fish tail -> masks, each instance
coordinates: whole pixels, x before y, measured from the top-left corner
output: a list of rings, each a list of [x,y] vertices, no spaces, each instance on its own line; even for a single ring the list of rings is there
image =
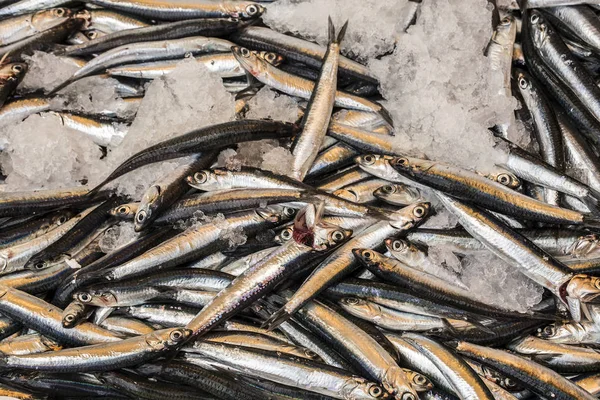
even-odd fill
[[[590,214],[584,214],[582,220],[582,224],[587,227],[596,229],[600,229],[600,216],[598,216]]]
[[[271,315],[272,316],[263,323],[262,327],[268,331],[272,331],[285,322],[291,318],[291,314],[290,314],[284,309],[282,308],[277,311]]]
[[[335,41],[335,27],[331,18],[331,16],[328,16],[328,42],[330,43],[334,43]]]
[[[78,79],[71,77],[64,82],[59,85],[46,94],[50,95],[54,95],[55,94]]]
[[[382,105],[378,103],[380,107],[380,109],[378,112],[381,116],[392,128],[394,125],[393,119],[389,111]]]
[[[349,21],[347,20],[344,24],[339,32],[337,37],[335,41],[335,43],[340,44],[343,40],[344,38],[348,27]]]

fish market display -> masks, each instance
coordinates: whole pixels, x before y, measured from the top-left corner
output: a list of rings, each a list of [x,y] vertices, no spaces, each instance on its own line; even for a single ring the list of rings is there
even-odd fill
[[[313,400],[438,399],[483,400],[526,399],[588,400],[600,397],[600,2],[579,0],[406,0],[379,2],[353,0],[0,0],[0,397],[22,399],[138,399]]]

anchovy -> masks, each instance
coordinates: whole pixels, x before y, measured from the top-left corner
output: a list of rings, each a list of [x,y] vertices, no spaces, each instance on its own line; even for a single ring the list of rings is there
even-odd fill
[[[503,75],[504,88],[509,97],[511,94],[511,75],[514,47],[517,34],[517,24],[513,15],[506,15],[499,23],[496,27],[486,50],[486,56],[490,58],[493,70],[500,71]]]
[[[527,336],[516,340],[508,344],[507,348],[518,354],[530,357],[533,361],[551,368],[555,371],[565,373],[573,373],[595,371],[599,368],[600,354],[594,349],[587,349],[563,344],[555,343],[531,336]]]
[[[263,7],[255,2],[247,1],[237,1],[221,0],[215,1],[199,0],[192,2],[177,4],[172,4],[166,3],[160,0],[92,0],[90,3],[109,9],[127,12],[135,15],[139,15],[148,18],[166,20],[176,20],[202,18],[214,18],[229,17],[247,19],[258,18],[265,11]]]
[[[374,194],[375,191],[388,182],[384,180],[374,178],[365,181],[345,186],[333,192],[334,195],[348,200],[357,203],[361,204],[374,202],[378,199]],[[415,202],[410,202],[407,204],[411,204]]]
[[[248,347],[282,353],[312,360],[320,361],[318,356],[310,350],[301,348],[295,345],[291,345],[287,342],[272,338],[268,336],[251,332],[213,332],[204,336],[203,339],[211,342]]]
[[[563,27],[573,34],[591,48],[595,53],[600,54],[600,25],[594,12],[591,8],[585,5],[576,5],[572,6],[547,7],[543,9],[544,13],[548,14],[561,23],[561,27]]]
[[[72,16],[72,12],[68,9],[62,8],[56,8],[54,9],[41,11],[26,15],[18,16],[0,21],[0,45],[4,46],[18,41],[34,35],[43,31],[51,28],[63,22]]]
[[[50,110],[50,101],[46,98],[41,98],[33,97],[31,98],[15,99],[4,104],[0,111],[0,124],[2,126],[20,122],[29,116],[38,113]]]
[[[0,342],[0,351],[4,354],[13,354],[20,355],[40,353],[57,350],[61,348],[59,344],[37,333],[35,334],[30,334],[24,335],[11,339],[6,339]]]
[[[84,66],[77,71],[68,79],[52,90],[49,94],[53,94],[74,82],[85,77],[96,74],[114,66],[135,62],[154,61],[181,58],[187,54],[196,55],[211,52],[227,52],[231,48],[232,43],[222,39],[199,36],[193,36],[184,38],[150,42],[142,42],[125,45],[114,48],[103,53],[90,61]]]
[[[167,175],[153,183],[146,191],[142,197],[135,215],[134,224],[134,228],[137,233],[147,228],[167,209],[188,191],[188,186],[184,178],[188,176],[191,172],[209,167],[217,156],[216,152],[207,152],[198,157],[194,157]]]
[[[476,345],[466,342],[459,342],[456,346],[457,351],[461,354],[480,362],[523,384],[540,396],[558,399],[570,399],[591,400],[595,397],[555,372],[534,362],[502,350],[489,348]]]
[[[333,121],[329,126],[328,135],[337,139],[364,153],[368,153],[373,152],[388,155],[398,156],[406,154],[394,144],[389,135],[383,135],[379,133],[369,131],[356,127],[347,126]]]
[[[327,47],[323,46],[298,38],[289,35],[283,34],[265,27],[253,26],[249,26],[232,36],[232,40],[239,45],[244,46],[248,48],[274,52],[282,55],[287,59],[303,63],[315,69],[320,69],[326,54]],[[366,81],[374,84],[378,84],[377,80],[365,66],[343,56],[341,56],[339,62],[339,72],[340,76]]]
[[[9,64],[0,65],[0,108],[5,102],[11,96],[27,72],[27,64],[23,63],[7,63]]]
[[[293,135],[296,130],[295,125],[275,121],[257,120],[244,120],[240,121],[228,122],[192,131],[169,140],[164,141],[141,151],[126,160],[101,183],[92,190],[95,191],[115,179],[135,169],[148,164],[180,157],[215,149],[221,148],[244,141],[281,138]]]
[[[424,198],[419,189],[398,183],[393,184],[385,184],[373,191],[373,196],[378,199],[385,201],[387,203],[398,206],[405,206],[421,200]]]
[[[340,45],[346,32],[347,22],[342,28],[336,38],[333,23],[329,18],[329,43],[317,81],[314,86],[302,123],[302,131],[293,138],[291,149],[292,157],[292,169],[291,173],[293,178],[303,181],[316,158],[320,147],[326,134],[336,97],[338,64],[340,56]]]
[[[322,151],[318,154],[306,175],[307,180],[315,179],[321,176],[352,164],[353,158],[358,154],[356,150],[344,143],[337,143]]]
[[[20,244],[36,238],[46,233],[68,221],[74,215],[71,211],[65,210],[61,210],[56,212],[45,215],[39,218],[33,218],[20,224],[3,228],[0,234],[0,249]]]
[[[479,400],[484,399],[491,400],[495,398],[487,388],[481,379],[462,358],[440,344],[423,336],[412,333],[403,334],[404,339],[415,347],[421,352],[439,369],[461,399]]]
[[[40,10],[49,9],[63,5],[69,3],[69,0],[21,0],[17,2],[0,8],[0,18],[5,18],[8,16],[13,16],[31,13],[36,12]]]
[[[11,369],[16,368],[20,369],[67,373],[111,370],[136,365],[144,362],[166,353],[189,338],[190,331],[183,328],[173,328],[156,331],[144,336],[138,336],[113,343],[107,343],[60,350],[52,352],[26,355],[3,355],[0,359],[0,368]]]
[[[197,309],[187,307],[172,305],[150,304],[144,304],[146,305],[124,307],[119,308],[119,312],[139,320],[145,321],[153,325],[158,325],[162,327],[176,327],[183,326],[190,322],[197,313]]]
[[[87,9],[79,12],[82,17],[86,20],[86,29],[93,29],[107,33],[113,33],[119,31],[144,27],[149,25],[147,22],[127,14],[112,11],[105,9]]]
[[[105,319],[100,324],[100,326],[110,331],[120,334],[130,336],[136,336],[145,335],[153,332],[155,329],[151,326],[143,322],[132,318],[118,317],[109,317]]]
[[[586,344],[596,344],[600,338],[600,326],[597,325],[595,321],[587,321],[575,322],[570,321],[566,322],[555,323],[538,329],[537,334],[540,338],[547,340],[554,343],[575,345]]]
[[[239,346],[230,346],[202,341],[198,341],[193,344],[193,348],[185,349],[215,361],[236,371],[238,368],[243,369],[245,374],[259,378],[265,378],[284,385],[301,388],[313,392],[324,394],[339,399],[351,398],[357,400],[378,398],[382,395],[383,389],[374,383],[366,381],[362,378],[350,374],[343,370],[312,361],[291,356],[279,355],[269,352],[249,349]]]
[[[325,179],[319,181],[318,189],[323,190],[329,192],[333,192],[345,186],[360,182],[372,177],[369,173],[363,171],[357,167],[352,167],[341,171],[337,174],[331,176]]]
[[[301,265],[306,264],[324,252],[332,249],[343,243],[352,235],[352,231],[342,229],[336,226],[317,220],[310,220],[314,211],[314,206],[307,206],[307,208],[301,211],[295,219],[294,240],[289,241],[274,251],[262,261],[252,266],[233,281],[230,286],[220,292],[187,326],[196,335],[202,335],[219,322],[228,318],[264,295]]]
[[[499,183],[494,182],[471,171],[441,163],[403,157],[398,157],[390,162],[398,172],[442,192],[446,193],[466,201],[473,201],[482,206],[494,211],[514,217],[550,223],[577,225],[596,225],[596,217],[591,215],[569,210],[541,202],[514,191]]]
[[[282,322],[288,319],[309,301],[329,286],[336,283],[359,267],[359,262],[354,257],[351,251],[356,248],[363,247],[379,247],[387,237],[397,235],[418,225],[428,216],[430,209],[430,203],[416,203],[390,215],[390,221],[382,221],[361,232],[337,250],[318,266],[291,297],[282,308],[275,313],[267,322],[272,329]]]
[[[64,328],[62,324],[62,310],[36,297],[15,289],[3,286],[1,288],[0,307],[0,312],[18,321],[22,322],[27,326],[35,330],[41,334],[62,343],[77,345],[84,345],[97,343],[121,341],[121,337],[95,325],[90,323],[82,323],[70,329]]]
[[[285,72],[277,68],[262,60],[247,49],[234,46],[232,50],[236,58],[245,69],[261,82],[275,89],[290,95],[308,100],[311,96],[315,86],[314,82]],[[336,91],[335,106],[338,107],[378,113],[391,125],[394,125],[389,113],[382,105],[338,90]]]
[[[60,123],[64,126],[79,132],[88,137],[95,143],[100,146],[105,146],[116,147],[122,142],[127,133],[128,129],[126,125],[118,123],[114,123],[109,120],[98,119],[62,112],[52,112],[48,114],[56,116],[60,119]]]

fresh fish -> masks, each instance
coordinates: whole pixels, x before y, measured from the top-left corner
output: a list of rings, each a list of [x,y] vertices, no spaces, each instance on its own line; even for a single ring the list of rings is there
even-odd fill
[[[423,196],[419,190],[420,189],[415,188],[399,183],[392,183],[390,184],[385,184],[373,191],[373,196],[378,199],[385,201],[387,203],[397,206],[405,206],[422,200]]]
[[[4,104],[4,105],[0,110],[0,125],[4,126],[19,122],[31,115],[50,110],[50,101],[46,98],[31,97],[33,98],[24,98],[12,100]]]
[[[269,292],[276,285],[291,274],[294,270],[319,256],[343,243],[352,235],[351,231],[320,221],[320,216],[313,206],[309,205],[296,216],[294,231],[294,240],[288,241],[270,254],[262,261],[252,266],[233,281],[230,286],[220,292],[187,326],[196,335],[202,335],[219,322],[228,318]]]
[[[372,178],[368,180],[346,186],[333,192],[334,195],[348,200],[353,202],[362,204],[374,202],[378,198],[373,194],[376,190],[387,183],[385,180]],[[407,203],[412,205],[413,202]]]
[[[40,10],[51,9],[66,4],[70,2],[69,0],[20,0],[13,4],[8,5],[0,8],[0,20],[7,17],[26,14],[39,11]]]
[[[338,173],[331,176],[326,179],[319,181],[318,189],[323,190],[329,192],[333,192],[346,186],[366,180],[372,177],[371,175],[367,173],[356,167],[352,167],[343,170]]]
[[[515,380],[523,384],[540,396],[565,399],[571,399],[592,400],[594,397],[578,386],[550,369],[542,366],[536,363],[503,350],[490,348],[476,345],[466,342],[458,342],[456,348],[459,353],[482,363]]]
[[[183,328],[172,328],[155,331],[144,336],[138,336],[112,343],[86,346],[70,349],[64,349],[52,352],[26,355],[3,355],[0,361],[0,368],[11,369],[16,368],[20,369],[67,373],[111,370],[136,365],[165,354],[189,338],[190,331]]]
[[[302,130],[294,137],[291,148],[292,158],[292,177],[302,182],[316,158],[320,147],[325,137],[335,102],[337,87],[337,76],[340,53],[340,46],[347,28],[347,22],[341,29],[336,38],[333,22],[329,18],[329,43],[317,81],[314,86],[302,123]]]
[[[27,334],[11,339],[6,339],[0,342],[0,351],[4,354],[13,354],[20,355],[40,353],[62,349],[60,345],[54,341],[38,334]]]
[[[297,311],[326,288],[336,283],[357,269],[360,265],[351,252],[354,248],[365,247],[379,247],[387,237],[397,235],[418,225],[428,216],[430,209],[430,203],[415,203],[390,215],[390,220],[376,223],[353,238],[337,250],[318,266],[291,297],[282,308],[275,313],[267,322],[272,329],[282,322],[288,319]]]
[[[87,9],[79,12],[82,17],[86,20],[86,29],[92,29],[107,33],[111,33],[119,31],[144,27],[150,25],[146,22],[130,15],[112,11],[100,8],[101,9]]]
[[[571,6],[547,7],[543,9],[544,13],[561,22],[561,27],[563,26],[588,46],[592,48],[597,54],[600,54],[600,26],[597,17],[592,8],[585,5],[573,5]]]
[[[254,2],[246,1],[231,1],[223,0],[213,1],[201,0],[185,3],[166,3],[160,0],[92,0],[90,3],[109,9],[117,10],[152,19],[171,20],[176,20],[200,18],[214,18],[229,17],[247,19],[258,18],[265,10],[262,6]]]
[[[112,122],[109,120],[97,119],[64,112],[51,112],[50,115],[57,117],[62,125],[78,132],[89,138],[95,143],[100,146],[109,147],[116,147],[123,141],[128,131],[128,126],[124,124]]]
[[[101,322],[100,326],[108,330],[116,333],[125,335],[130,336],[136,336],[145,335],[153,332],[154,328],[138,320],[132,318],[116,317],[109,317]]]
[[[309,80],[296,76],[290,74],[278,69],[255,55],[249,49],[233,46],[232,51],[244,69],[250,73],[258,80],[266,85],[290,95],[309,100],[315,87],[315,83]],[[348,94],[338,90],[336,91],[335,104],[336,107],[379,113],[390,125],[394,125],[388,112],[382,105],[357,96]]]
[[[204,336],[203,339],[211,342],[248,347],[282,353],[292,355],[298,357],[319,361],[319,357],[310,350],[291,345],[287,342],[275,339],[261,334],[250,332],[213,332]]]
[[[597,325],[595,321],[589,321],[573,322],[569,321],[567,322],[563,322],[551,324],[537,330],[537,335],[541,338],[554,343],[567,344],[573,345],[586,344],[592,345],[598,343],[600,336],[600,326]]]
[[[23,63],[7,63],[9,64],[0,65],[0,107],[2,106],[15,90],[27,72],[27,64]]]
[[[397,157],[390,162],[399,173],[442,192],[452,195],[466,201],[472,201],[491,210],[517,218],[522,218],[541,222],[577,225],[595,225],[596,216],[569,210],[541,202],[524,195],[470,171],[460,168],[437,162],[404,157]]]
[[[350,374],[344,370],[311,361],[264,351],[248,349],[240,346],[232,346],[201,341],[193,343],[193,349],[187,348],[194,353],[218,362],[234,370],[243,369],[245,374],[259,378],[268,379],[278,383],[330,396],[337,399],[354,399],[358,400],[382,398],[384,393],[382,388],[374,383]]]
[[[490,58],[493,70],[499,71],[503,74],[504,82],[504,89],[509,97],[511,94],[511,74],[514,48],[517,34],[517,24],[513,15],[506,15],[499,23],[496,27],[486,50],[486,56]]]
[[[356,150],[344,143],[336,143],[320,152],[315,159],[306,176],[307,180],[311,180],[321,176],[352,164],[353,158],[358,154]]]
[[[63,22],[72,16],[72,12],[68,9],[64,8],[57,8],[48,10],[40,11],[31,14],[18,16],[0,21],[0,45],[5,46],[19,41],[51,28]]]

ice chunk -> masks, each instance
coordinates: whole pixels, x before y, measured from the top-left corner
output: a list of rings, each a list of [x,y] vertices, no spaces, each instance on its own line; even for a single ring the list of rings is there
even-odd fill
[[[25,56],[24,58],[28,65],[28,70],[18,89],[21,92],[44,91],[57,86],[72,76],[85,62],[73,58],[61,57],[48,53],[37,51],[31,56]]]
[[[10,172],[6,180],[8,186],[7,190],[26,190],[71,187],[86,180],[99,169],[102,169],[100,158],[102,153],[99,147],[88,138],[75,131],[63,126],[59,119],[51,115],[32,115],[23,122],[0,130],[0,138],[4,138],[8,143],[2,167],[3,171]]]
[[[293,157],[291,153],[287,148],[281,147],[276,147],[268,151],[267,151],[263,157],[264,160],[261,166],[264,170],[271,171],[278,174],[286,175],[290,176],[292,172],[291,168]]]
[[[268,5],[268,10],[263,17],[264,23],[273,29],[284,33],[288,32],[319,43],[326,46],[328,40],[327,15],[331,16],[339,29],[345,21],[349,19],[349,27],[342,46],[342,53],[351,56],[367,59],[393,50],[396,42],[405,29],[406,21],[414,12],[413,4],[407,0],[369,2],[368,6],[363,0],[311,0],[307,1],[289,0],[279,0]],[[456,7],[462,12],[466,12],[463,6],[457,3]],[[489,18],[483,22],[489,24]]]
[[[221,168],[225,168],[229,170],[236,171],[240,171],[243,164],[243,160],[238,157],[238,153],[232,149],[226,149],[221,152],[218,157],[217,162],[217,166]]]
[[[470,288],[470,292],[476,298],[485,303],[502,306],[517,311],[523,312],[542,301],[543,288],[526,277],[514,267],[501,260],[489,252],[479,252],[475,254],[467,255],[462,262],[462,281]]]
[[[113,251],[130,243],[138,237],[138,233],[135,232],[134,227],[132,223],[122,223],[106,230],[100,240],[99,245],[103,252],[108,253]]]
[[[191,60],[183,60],[170,74],[154,80],[149,86],[135,118],[122,144],[108,154],[106,161],[109,172],[130,156],[148,147],[170,138],[207,126],[228,121],[233,119],[234,99],[223,87],[221,79],[207,70],[204,66]],[[151,183],[180,165],[181,161],[175,160],[152,165],[135,171],[124,176],[117,181],[121,192],[131,194],[133,198],[138,198]],[[99,173],[94,178],[94,183],[98,183],[106,177],[107,173]]]
[[[428,158],[486,172],[496,164],[502,164],[506,158],[505,151],[493,147],[494,141],[487,129],[495,125],[505,125],[511,127],[516,100],[506,97],[503,92],[501,71],[491,71],[489,58],[484,57],[483,52],[492,32],[491,13],[482,2],[461,2],[454,0],[423,1],[418,22],[399,38],[397,46],[392,54],[369,62],[370,69],[379,79],[386,106],[393,116],[396,127],[396,135],[394,139],[399,147],[412,155],[425,154]]]
[[[247,105],[249,110],[246,114],[246,119],[260,119],[269,118],[275,120],[287,122],[296,122],[298,119],[298,103],[295,98],[282,94],[280,94],[264,86],[253,98],[248,101]]]

